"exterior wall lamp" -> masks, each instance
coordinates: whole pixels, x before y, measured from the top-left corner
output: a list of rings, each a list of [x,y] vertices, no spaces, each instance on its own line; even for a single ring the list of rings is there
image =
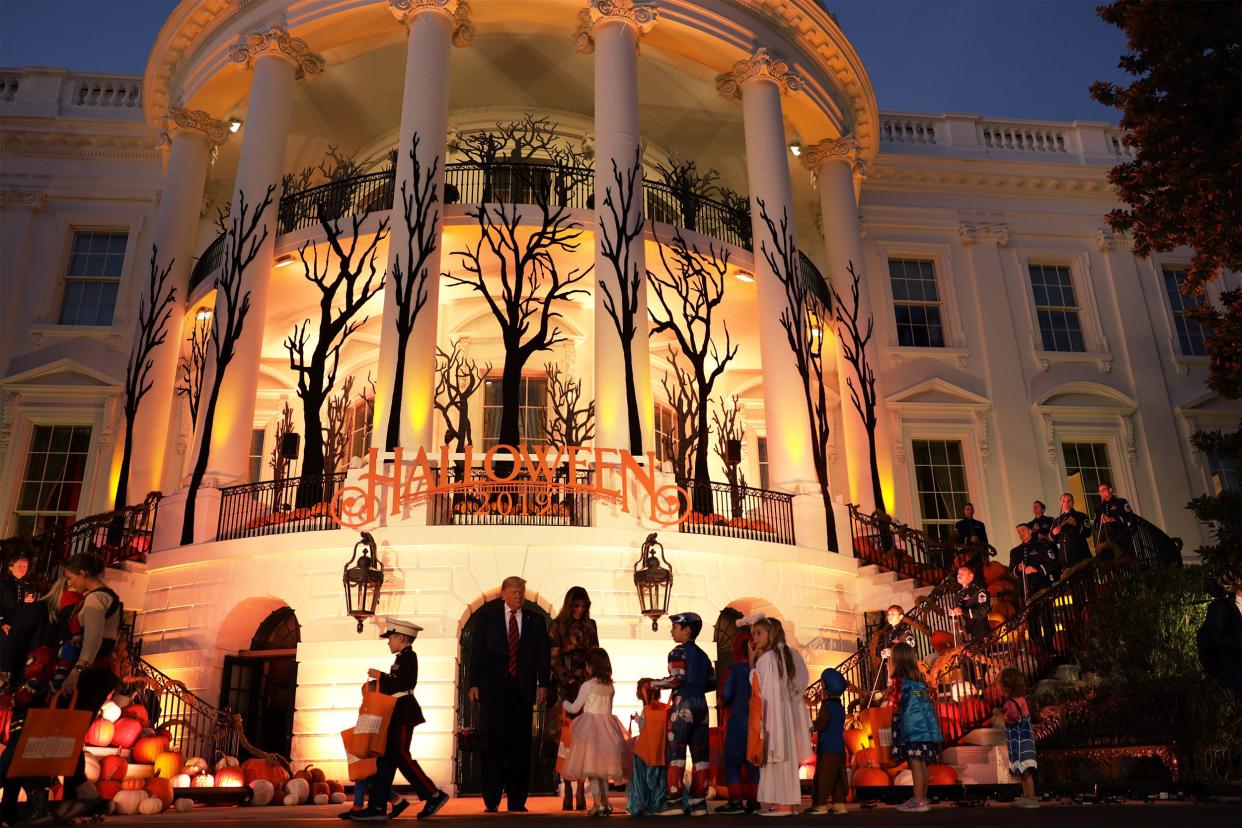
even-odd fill
[[[641,614],[651,620],[652,631],[658,630],[658,619],[667,614],[673,580],[673,571],[664,554],[663,546],[656,540],[657,534],[651,532],[643,543],[639,558],[634,565],[634,582],[636,587]]]
[[[345,565],[343,575],[347,614],[357,621],[357,633],[362,634],[365,620],[374,616],[384,579],[383,566],[376,553],[377,548],[374,539],[370,533],[362,532],[360,541],[356,543],[350,560]],[[360,547],[363,551],[359,557]]]

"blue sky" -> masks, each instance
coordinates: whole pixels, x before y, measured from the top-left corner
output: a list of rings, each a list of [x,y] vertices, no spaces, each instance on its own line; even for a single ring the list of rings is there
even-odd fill
[[[1122,80],[1116,63],[1126,44],[1122,32],[1101,22],[1093,11],[1097,3],[1078,0],[829,0],[825,4],[834,12],[868,68],[881,109],[922,112],[972,112],[986,115],[1061,120],[1117,120],[1119,114],[1090,100],[1087,89],[1093,80]],[[79,70],[142,73],[152,43],[175,0],[0,0],[0,66],[50,65]]]

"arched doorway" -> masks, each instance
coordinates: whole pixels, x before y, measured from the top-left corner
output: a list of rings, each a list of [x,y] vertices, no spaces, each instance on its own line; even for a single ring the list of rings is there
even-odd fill
[[[713,630],[713,641],[716,646],[715,665],[718,686],[722,687],[728,675],[729,669],[733,663],[733,644],[738,631],[737,622],[744,617],[743,613],[731,606],[723,609],[718,617]],[[717,722],[724,722],[722,694],[717,692]]]
[[[242,715],[246,738],[256,747],[266,751],[290,756],[297,672],[296,649],[300,639],[300,626],[292,608],[282,607],[269,614],[260,624],[248,648],[225,658],[221,694],[220,707]]]
[[[474,611],[464,625],[460,638],[461,646],[457,672],[456,726],[458,731],[476,728],[480,725],[477,708],[468,698],[469,688],[468,666],[470,662],[471,646],[480,610],[500,603],[502,599],[495,598],[486,602]],[[555,774],[556,744],[545,744],[543,736],[544,706],[539,705],[532,716],[532,751],[530,795],[547,795],[556,793],[557,786]],[[480,795],[482,791],[482,753],[474,749],[477,745],[463,746],[463,740],[459,738],[455,746],[455,783],[458,795]],[[551,619],[549,613],[533,601],[527,600],[524,608],[534,612],[548,624]]]

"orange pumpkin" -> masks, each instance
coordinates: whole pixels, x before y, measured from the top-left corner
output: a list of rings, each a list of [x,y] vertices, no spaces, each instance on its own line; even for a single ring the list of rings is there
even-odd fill
[[[168,778],[156,776],[146,780],[144,789],[149,796],[159,799],[163,804],[164,810],[172,805],[174,798],[173,786]]]
[[[908,762],[902,762],[882,769],[889,775],[890,779],[894,779],[897,775],[903,771],[908,770]]]
[[[305,771],[309,773],[309,780],[312,784],[312,788],[315,784],[324,783],[327,781],[325,773],[321,770],[310,765],[305,768]]]
[[[114,730],[111,745],[125,749],[132,748],[141,735],[143,727],[141,722],[135,719],[122,717],[114,725]]]
[[[866,746],[868,739],[866,731],[860,728],[855,727],[844,730],[843,734],[846,747],[851,754],[855,754],[861,749]]]
[[[86,734],[85,739],[87,745],[99,747],[105,747],[110,745],[115,731],[114,724],[106,719],[100,718],[96,718],[91,725]]]
[[[330,794],[344,793],[344,785],[338,781],[330,780],[327,783],[329,787]]]
[[[102,780],[95,783],[96,790],[100,797],[106,800],[111,801],[122,789],[120,781],[110,780]]]
[[[998,580],[1007,577],[1009,573],[1009,569],[1001,563],[995,561],[991,561],[983,568],[984,581],[989,586]]]
[[[154,774],[165,779],[170,779],[181,772],[183,767],[183,758],[180,752],[172,751],[166,751],[159,754],[154,761]]]
[[[157,735],[143,737],[137,740],[133,747],[132,754],[134,760],[139,763],[146,764],[153,764],[157,758],[167,750],[167,741],[164,737]]]
[[[110,755],[102,758],[100,762],[100,780],[120,782],[125,779],[129,765],[125,759],[117,755]]]
[[[215,786],[215,778],[213,774],[207,773],[203,773],[194,777],[192,781],[192,787],[197,788],[209,788]]]
[[[856,771],[853,778],[853,783],[855,787],[881,787],[890,786],[891,782],[887,773],[883,769],[872,767],[868,767]]]
[[[257,758],[245,760],[241,767],[244,777],[244,782],[247,786],[251,782],[262,779],[272,782],[275,787],[279,788],[290,778],[288,773],[282,766]]]
[[[854,756],[854,766],[856,769],[871,768],[878,766],[876,747],[865,747],[856,752]]]
[[[931,640],[931,645],[934,651],[938,653],[942,653],[953,647],[953,637],[951,633],[942,630],[938,630],[932,633]]]
[[[146,707],[140,704],[132,704],[122,709],[121,718],[130,718],[138,720],[144,727],[148,726],[150,722],[149,712]]]
[[[138,777],[124,779],[121,784],[122,790],[143,790],[145,785],[146,780]]]
[[[215,785],[218,787],[244,787],[246,784],[243,772],[238,768],[224,768],[217,771],[215,775]]]
[[[321,794],[327,796],[331,795],[331,790],[326,782],[316,782],[311,784],[311,793],[312,799]]]
[[[952,785],[956,784],[958,779],[956,770],[951,766],[944,764],[932,764],[927,767],[929,784],[934,785]]]

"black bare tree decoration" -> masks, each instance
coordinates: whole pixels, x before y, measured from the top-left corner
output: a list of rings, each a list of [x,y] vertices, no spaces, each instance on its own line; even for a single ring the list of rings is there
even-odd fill
[[[823,306],[802,274],[796,240],[790,231],[787,211],[783,213],[778,225],[768,213],[764,199],[758,199],[760,213],[769,235],[760,245],[763,256],[784,287],[786,302],[779,318],[802,382],[810,432],[812,454],[825,512],[828,548],[834,552],[839,551],[830,488],[830,474],[828,460],[828,443],[830,434],[831,412],[827,398],[823,349],[826,337],[822,329],[830,317],[830,310]]]
[[[241,292],[244,272],[253,262],[269,233],[269,227],[263,217],[272,204],[275,185],[268,185],[262,199],[256,205],[247,204],[245,192],[239,193],[237,214],[230,215],[224,262],[217,278],[217,297],[208,352],[214,369],[203,415],[199,447],[188,490],[182,528],[182,545],[193,544],[196,498],[208,467],[212,434],[220,393],[228,367],[234,357],[250,307],[250,291]]]
[[[396,304],[394,324],[397,335],[396,359],[384,441],[385,449],[390,451],[399,446],[401,437],[401,413],[403,402],[407,347],[417,320],[427,301],[427,285],[431,276],[427,264],[439,244],[439,195],[436,183],[440,161],[438,154],[426,168],[420,162],[417,151],[421,140],[416,132],[412,137],[409,153],[412,169],[409,181],[402,180],[399,194],[401,211],[406,230],[405,251],[398,250],[394,257],[391,275],[391,287]]]
[[[668,165],[656,164],[656,170],[661,180],[670,190],[677,202],[681,212],[680,221],[675,223],[689,230],[698,230],[697,216],[702,202],[717,195],[719,191],[720,173],[714,168],[699,170],[695,161],[682,159],[675,152],[670,158]]]
[[[615,159],[611,159],[612,179],[605,192],[602,204],[600,234],[601,252],[613,271],[619,295],[615,297],[609,279],[599,278],[599,287],[603,293],[603,305],[612,321],[618,336],[623,355],[626,386],[626,400],[630,453],[641,457],[643,452],[640,412],[633,365],[632,343],[642,320],[638,304],[643,275],[634,256],[635,245],[641,243],[645,221],[641,205],[635,206],[641,169],[640,150],[636,149],[634,161],[624,172],[619,169]]]
[[[548,380],[548,399],[551,416],[545,422],[545,437],[553,447],[583,446],[594,438],[595,422],[595,405],[593,401],[582,404],[582,380],[563,375],[556,364],[546,363],[545,370]]]
[[[317,329],[312,333],[310,318],[295,326],[292,333],[284,342],[291,370],[297,375],[297,392],[302,404],[305,442],[297,505],[306,506],[321,502],[324,496],[323,475],[331,471],[326,464],[322,412],[335,384],[341,351],[351,335],[366,322],[366,317],[359,318],[360,311],[383,288],[383,275],[377,261],[377,247],[388,236],[388,219],[382,220],[368,242],[361,242],[363,224],[370,213],[349,217],[350,228],[343,231],[340,220],[320,220],[328,248],[321,262],[314,242],[308,242],[299,249],[305,279],[316,287],[320,294]]]
[[[134,446],[134,428],[136,416],[141,402],[153,385],[149,375],[154,366],[153,352],[167,340],[167,326],[172,314],[176,290],[169,282],[169,276],[173,263],[171,259],[163,270],[158,267],[157,258],[158,248],[152,244],[147,286],[139,305],[137,328],[126,369],[124,412],[126,420],[122,458],[113,509],[122,509],[127,505],[129,476]]]
[[[678,228],[674,234],[671,245],[658,245],[664,276],[648,270],[648,277],[659,305],[649,307],[653,324],[651,335],[667,331],[672,333],[693,376],[696,413],[695,431],[700,437],[695,446],[692,480],[695,484],[694,509],[701,513],[711,512],[711,499],[709,461],[709,418],[708,405],[715,383],[738,352],[738,346],[733,344],[726,320],[719,321],[724,340],[723,349],[716,344],[715,315],[723,300],[728,268],[728,251],[718,252],[714,244],[710,244],[705,252],[688,242]]]
[[[874,317],[870,315],[864,320],[860,319],[860,278],[851,259],[846,265],[851,281],[851,301],[848,307],[834,285],[832,289],[835,322],[844,358],[854,371],[854,376],[847,379],[852,405],[862,421],[868,437],[868,455],[872,488],[877,511],[887,512],[881,486],[878,467],[876,434],[877,418],[876,374],[868,358],[867,347],[873,336]]]
[[[190,335],[186,340],[189,349],[179,359],[177,373],[176,393],[187,398],[192,427],[197,421],[207,360],[207,352],[211,331],[211,316],[195,320]]]
[[[513,446],[521,444],[520,395],[523,368],[532,356],[567,340],[555,322],[563,315],[556,308],[576,295],[587,292],[576,286],[589,276],[594,266],[560,272],[556,255],[577,252],[582,229],[566,205],[565,193],[589,179],[591,170],[583,163],[579,151],[556,138],[556,124],[528,116],[521,121],[498,124],[496,131],[464,136],[457,149],[481,168],[485,183],[484,202],[466,212],[477,223],[480,239],[474,246],[453,253],[461,259],[461,272],[444,274],[450,285],[468,287],[483,296],[499,327],[505,354],[501,380],[502,405],[498,443]],[[496,284],[489,285],[486,274],[497,273]],[[502,169],[507,186],[500,186]]]
[[[673,373],[672,382],[666,370],[661,381],[665,396],[674,413],[673,432],[668,436],[665,448],[666,456],[671,458],[675,477],[679,480],[689,480],[692,475],[691,457],[695,450],[700,434],[696,429],[698,418],[698,398],[693,375],[682,365],[677,348],[673,346],[670,350],[667,360]]]
[[[279,483],[288,477],[291,459],[286,457],[282,449],[286,436],[295,433],[293,418],[293,408],[286,402],[282,404],[281,418],[277,423],[274,433],[274,444],[269,456],[268,464],[273,474],[273,480]]]
[[[740,488],[746,486],[745,477],[738,464],[730,457],[729,444],[735,441],[740,445],[745,438],[746,431],[741,416],[742,407],[736,394],[728,398],[717,401],[717,405],[710,413],[715,432],[714,452],[723,464],[731,497],[732,517],[743,517],[743,498]]]
[[[476,361],[469,359],[462,350],[460,340],[451,340],[449,352],[437,348],[437,376],[435,406],[445,421],[444,445],[449,445],[457,440],[456,452],[463,452],[465,446],[472,443],[472,427],[469,415],[469,403],[474,394],[481,388],[492,367],[490,363],[485,364],[481,369]]]
[[[355,380],[352,375],[342,381],[339,392],[328,398],[326,405],[326,413],[324,429],[324,438],[325,472],[331,475],[347,466],[348,459],[346,455],[349,439],[349,415],[351,408],[351,396]]]

